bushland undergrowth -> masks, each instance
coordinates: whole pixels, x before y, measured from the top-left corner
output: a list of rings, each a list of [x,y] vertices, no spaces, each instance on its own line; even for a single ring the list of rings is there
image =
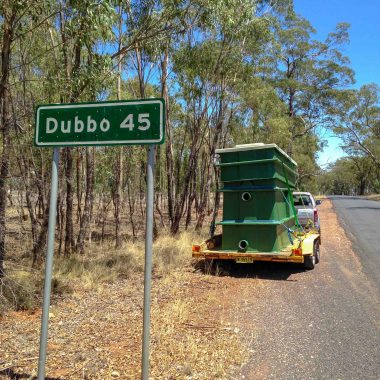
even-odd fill
[[[58,297],[82,289],[97,289],[106,283],[112,283],[119,279],[129,278],[134,274],[144,272],[144,258],[145,252],[144,241],[130,242],[125,242],[121,248],[115,250],[113,241],[106,241],[100,244],[93,244],[85,255],[73,254],[69,257],[61,256],[55,256],[52,286],[52,297]],[[20,258],[21,259],[6,262],[6,276],[0,282],[0,315],[9,310],[25,310],[40,307],[44,278],[44,264],[38,269],[32,269],[29,260]],[[201,240],[199,233],[184,232],[175,236],[162,234],[154,243],[153,260],[153,274],[159,276],[164,276],[170,272],[183,269],[191,265],[191,242]]]

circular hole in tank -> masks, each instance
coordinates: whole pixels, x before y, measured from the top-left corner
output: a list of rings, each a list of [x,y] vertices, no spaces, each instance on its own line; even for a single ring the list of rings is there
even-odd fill
[[[248,192],[243,192],[241,197],[243,201],[249,201],[252,197],[250,193]]]
[[[239,243],[239,249],[242,250],[246,250],[248,246],[248,241],[244,240],[241,240]]]

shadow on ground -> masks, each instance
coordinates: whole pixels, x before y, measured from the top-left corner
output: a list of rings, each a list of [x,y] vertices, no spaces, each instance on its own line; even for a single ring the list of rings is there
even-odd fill
[[[256,262],[252,264],[238,264],[232,261],[215,260],[209,261],[201,260],[195,264],[195,268],[205,274],[220,276],[228,276],[238,278],[254,278],[278,281],[297,281],[288,278],[293,274],[304,272],[305,270],[302,264],[265,262]]]
[[[353,210],[357,209],[362,210],[375,210],[379,211],[380,210],[380,206],[376,207],[362,207],[356,206],[358,207],[347,207],[347,210]]]
[[[7,368],[9,369],[1,370],[0,373],[0,378],[2,378],[12,380],[19,380],[23,379],[36,380],[37,378],[38,377],[33,377],[29,374],[25,373],[19,373],[15,372],[12,368]],[[48,380],[60,380],[61,378],[46,377],[43,379]]]

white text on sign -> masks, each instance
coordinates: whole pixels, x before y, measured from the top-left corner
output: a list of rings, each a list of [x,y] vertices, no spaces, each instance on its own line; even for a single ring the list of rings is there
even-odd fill
[[[59,130],[63,133],[67,134],[74,133],[81,133],[83,132],[92,133],[97,131],[106,132],[110,129],[110,121],[104,117],[99,123],[89,115],[85,121],[81,120],[78,116],[75,116],[74,120],[61,120],[60,122],[56,119],[52,117],[46,118],[46,133],[51,134],[56,132]],[[148,130],[151,125],[149,118],[149,113],[137,114],[137,129],[144,131]],[[122,122],[119,127],[122,129],[128,129],[129,131],[133,131],[135,127],[134,114],[129,114]]]

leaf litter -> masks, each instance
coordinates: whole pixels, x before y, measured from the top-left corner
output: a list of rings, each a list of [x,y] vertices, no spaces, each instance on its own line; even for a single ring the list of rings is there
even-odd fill
[[[247,360],[247,350],[239,334],[240,330],[233,322],[234,308],[233,285],[234,279],[194,273],[191,269],[173,272],[160,277],[154,276],[152,285],[151,334],[151,379],[173,380],[178,379],[194,380],[231,379],[230,374]],[[46,365],[46,375],[53,379],[140,379],[143,300],[143,273],[136,273],[128,279],[100,285],[96,291],[81,289],[52,302],[49,324],[48,357]],[[0,321],[0,378],[8,379],[17,378],[32,379],[37,373],[40,324],[40,310],[7,313]]]

